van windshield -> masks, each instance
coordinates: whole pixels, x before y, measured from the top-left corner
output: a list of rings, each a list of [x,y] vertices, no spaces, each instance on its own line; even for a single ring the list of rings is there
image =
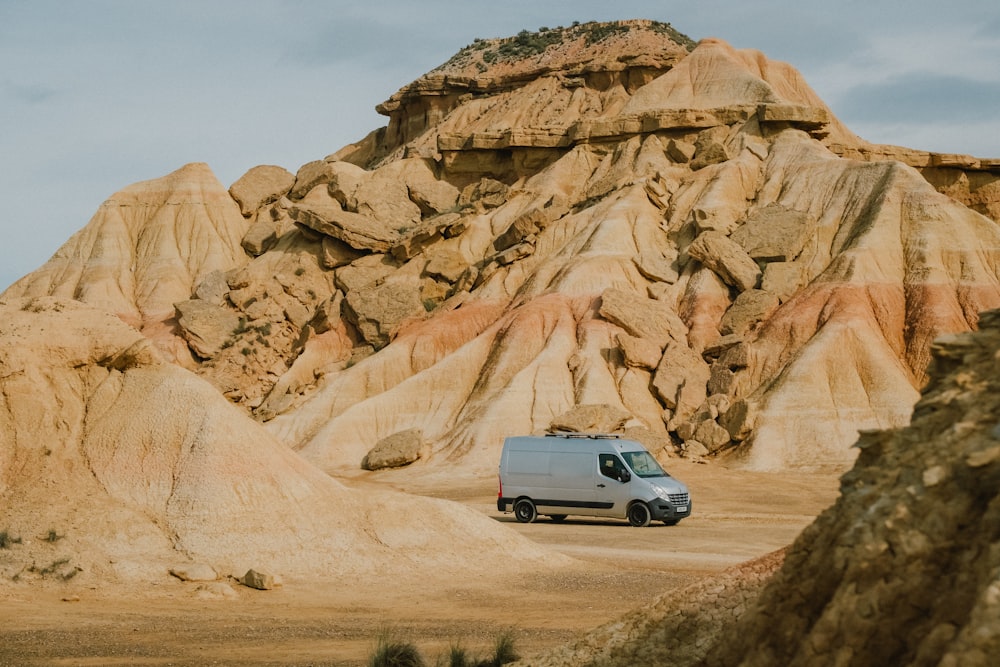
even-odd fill
[[[621,453],[622,457],[635,474],[641,478],[664,477],[669,477],[669,474],[665,472],[652,455],[645,451],[627,451]]]

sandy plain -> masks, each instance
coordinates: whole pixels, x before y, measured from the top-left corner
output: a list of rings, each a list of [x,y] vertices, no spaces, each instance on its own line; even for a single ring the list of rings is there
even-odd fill
[[[245,665],[251,666],[364,665],[380,631],[414,643],[431,665],[457,643],[474,655],[486,655],[499,632],[512,631],[519,654],[526,657],[563,644],[663,594],[791,543],[802,529],[838,496],[837,473],[756,473],[675,460],[667,471],[689,484],[694,514],[676,526],[631,527],[624,521],[571,517],[560,525],[543,518],[532,524],[518,524],[511,514],[497,512],[495,478],[453,479],[416,469],[359,474],[342,481],[359,489],[373,484],[464,503],[555,552],[572,557],[571,563],[552,567],[532,565],[491,579],[443,569],[439,575],[415,582],[390,571],[372,581],[288,581],[279,589],[263,592],[236,585],[237,599],[203,600],[194,597],[194,586],[169,577],[132,589],[30,587],[6,584],[0,590],[0,666],[142,666]]]

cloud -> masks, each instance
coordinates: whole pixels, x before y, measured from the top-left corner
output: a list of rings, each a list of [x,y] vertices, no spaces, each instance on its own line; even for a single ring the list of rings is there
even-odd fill
[[[976,80],[965,77],[913,72],[894,76],[882,82],[859,85],[844,92],[838,99],[835,110],[844,121],[870,122],[889,119],[898,124],[976,122],[995,119],[1000,105],[1000,82]]]
[[[0,98],[16,101],[29,105],[38,105],[46,102],[59,94],[59,91],[53,88],[37,84],[24,84],[6,80],[0,83]]]

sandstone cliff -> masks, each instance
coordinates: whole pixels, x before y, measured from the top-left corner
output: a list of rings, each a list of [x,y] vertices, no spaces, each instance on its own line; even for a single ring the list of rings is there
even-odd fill
[[[504,435],[543,430],[582,407],[628,417],[624,427],[661,456],[709,457],[758,469],[850,467],[857,430],[904,425],[923,382],[930,344],[940,334],[974,329],[980,310],[1000,306],[1000,236],[991,187],[996,165],[986,159],[960,159],[869,145],[844,127],[791,66],[713,39],[691,42],[665,24],[638,21],[577,26],[476,43],[380,105],[389,127],[291,174],[277,167],[254,167],[224,194],[203,166],[177,172],[219,204],[197,216],[163,204],[177,175],[125,190],[137,197],[134,207],[108,206],[48,264],[12,287],[5,296],[58,294],[93,303],[139,325],[171,358],[194,370],[281,440],[327,471],[356,470],[379,443],[402,433],[421,433],[416,464],[493,471]],[[159,261],[174,267],[162,286],[149,269]],[[118,209],[131,211],[126,225],[108,222]]]

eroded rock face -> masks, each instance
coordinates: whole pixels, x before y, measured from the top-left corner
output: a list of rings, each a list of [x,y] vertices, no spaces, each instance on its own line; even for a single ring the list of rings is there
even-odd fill
[[[228,260],[213,262],[198,243],[172,242],[144,268],[142,253],[107,251],[149,245],[160,222],[138,215],[153,210],[165,185],[204,173],[200,167],[136,191],[129,225],[112,225],[105,211],[49,265],[13,287],[10,293],[75,294],[143,325],[145,334],[325,470],[351,469],[384,437],[420,428],[431,450],[422,462],[491,470],[504,435],[542,430],[578,406],[600,404],[619,407],[663,445],[663,456],[696,453],[754,469],[849,468],[858,430],[906,424],[935,336],[975,328],[978,311],[1000,305],[1000,234],[994,221],[936,192],[915,169],[991,169],[989,161],[946,160],[867,145],[842,126],[792,67],[711,39],[694,45],[662,25],[642,21],[577,27],[482,44],[492,63],[476,48],[404,89],[383,106],[391,126],[344,150],[300,167],[289,190],[287,172],[257,188],[249,174],[236,188],[243,210],[231,199],[183,238],[205,239],[222,219]],[[222,328],[192,324],[196,308],[226,320]],[[163,300],[170,308],[157,318],[141,314]],[[175,303],[193,314],[175,321]],[[513,57],[511,47],[539,52]]]
[[[829,664],[844,660],[857,665],[914,664],[983,664],[1000,651],[1000,640],[994,630],[999,605],[993,593],[997,566],[996,503],[1000,465],[1000,394],[996,390],[1000,344],[1000,311],[982,314],[979,332],[939,338],[934,344],[930,379],[907,427],[862,435],[858,443],[861,453],[852,471],[842,478],[840,499],[797,539],[789,550],[786,561],[755,603],[709,654],[707,663],[721,665]],[[782,627],[780,638],[772,630]]]
[[[363,499],[308,463],[192,373],[167,362],[141,334],[112,315],[74,301],[45,298],[0,300],[0,451],[0,512],[11,535],[37,535],[39,525],[56,527],[70,557],[63,571],[30,571],[32,562],[52,562],[52,545],[42,540],[27,540],[0,553],[0,578],[34,581],[51,577],[84,585],[148,582],[174,575],[188,580],[215,579],[215,573],[239,574],[251,568],[295,578],[378,575],[388,567],[404,573],[458,563],[474,569],[496,548],[497,562],[542,556],[538,550],[489,519],[456,504],[366,491]],[[456,531],[446,552],[413,531],[430,517],[438,530]],[[386,550],[385,544],[406,544],[405,548]]]

